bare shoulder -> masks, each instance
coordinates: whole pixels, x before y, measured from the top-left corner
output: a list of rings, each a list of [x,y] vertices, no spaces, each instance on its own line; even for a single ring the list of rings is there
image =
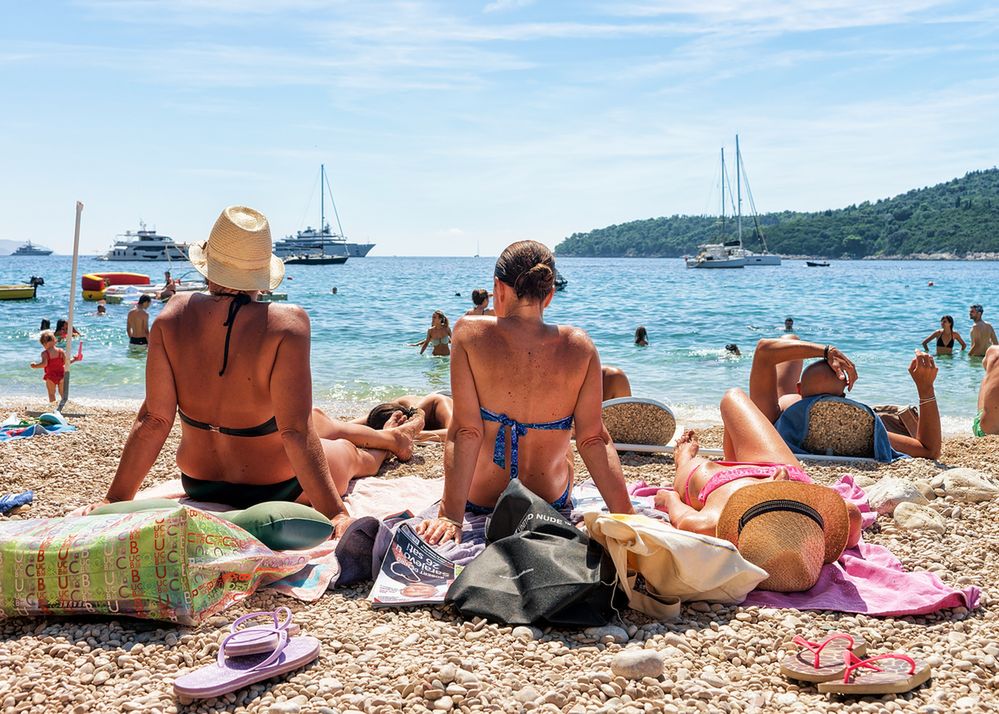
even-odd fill
[[[290,334],[307,336],[310,332],[310,322],[307,312],[299,305],[284,303],[267,303],[266,308],[268,312],[268,321],[274,325],[279,331]]]
[[[558,325],[558,328],[560,336],[572,350],[588,353],[593,353],[597,351],[592,340],[586,331],[581,328],[570,325]]]
[[[477,315],[465,315],[451,327],[451,334],[453,341],[460,341],[466,343],[473,341],[485,335],[496,326],[496,318]]]

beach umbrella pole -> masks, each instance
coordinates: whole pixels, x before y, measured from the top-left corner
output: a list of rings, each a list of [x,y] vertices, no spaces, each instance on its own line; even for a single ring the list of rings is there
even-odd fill
[[[66,351],[65,380],[63,385],[61,402],[59,402],[58,408],[59,412],[64,408],[69,396],[71,369],[74,314],[77,280],[81,216],[83,208],[82,202],[76,201],[76,212],[72,269],[68,315]]]

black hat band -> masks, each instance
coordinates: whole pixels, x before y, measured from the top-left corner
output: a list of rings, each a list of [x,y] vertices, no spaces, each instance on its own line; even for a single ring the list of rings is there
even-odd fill
[[[779,499],[760,502],[747,509],[738,521],[738,532],[740,536],[744,527],[752,520],[757,517],[768,513],[784,511],[806,516],[813,521],[824,531],[824,521],[821,516],[816,510],[805,504],[798,501]]]

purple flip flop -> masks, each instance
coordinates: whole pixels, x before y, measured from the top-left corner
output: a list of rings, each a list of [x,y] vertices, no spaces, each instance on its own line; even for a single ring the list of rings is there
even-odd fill
[[[220,645],[227,657],[235,657],[272,652],[278,645],[279,639],[276,631],[285,630],[289,636],[294,636],[300,633],[300,627],[292,621],[293,613],[286,607],[282,606],[273,611],[260,611],[244,615],[236,619],[230,626],[230,632],[239,636],[228,638],[224,646]],[[246,622],[261,617],[271,617],[274,624],[273,628],[266,626],[251,627],[240,629],[240,626]],[[285,619],[279,621],[279,615]]]
[[[225,652],[230,641],[254,630],[246,629],[228,635],[221,643],[216,663],[198,669],[175,680],[174,689],[176,694],[195,699],[210,699],[230,693],[255,683],[293,671],[315,660],[319,655],[320,641],[314,637],[302,636],[289,639],[287,629],[259,628],[278,637],[277,645],[270,653],[235,657],[227,657]]]

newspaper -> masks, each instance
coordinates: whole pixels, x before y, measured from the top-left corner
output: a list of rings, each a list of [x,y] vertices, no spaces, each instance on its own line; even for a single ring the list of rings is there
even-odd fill
[[[407,523],[403,523],[396,531],[391,545],[384,558],[368,598],[373,607],[402,606],[411,606],[442,603],[451,584],[460,572],[461,567],[439,554],[419,537]]]

